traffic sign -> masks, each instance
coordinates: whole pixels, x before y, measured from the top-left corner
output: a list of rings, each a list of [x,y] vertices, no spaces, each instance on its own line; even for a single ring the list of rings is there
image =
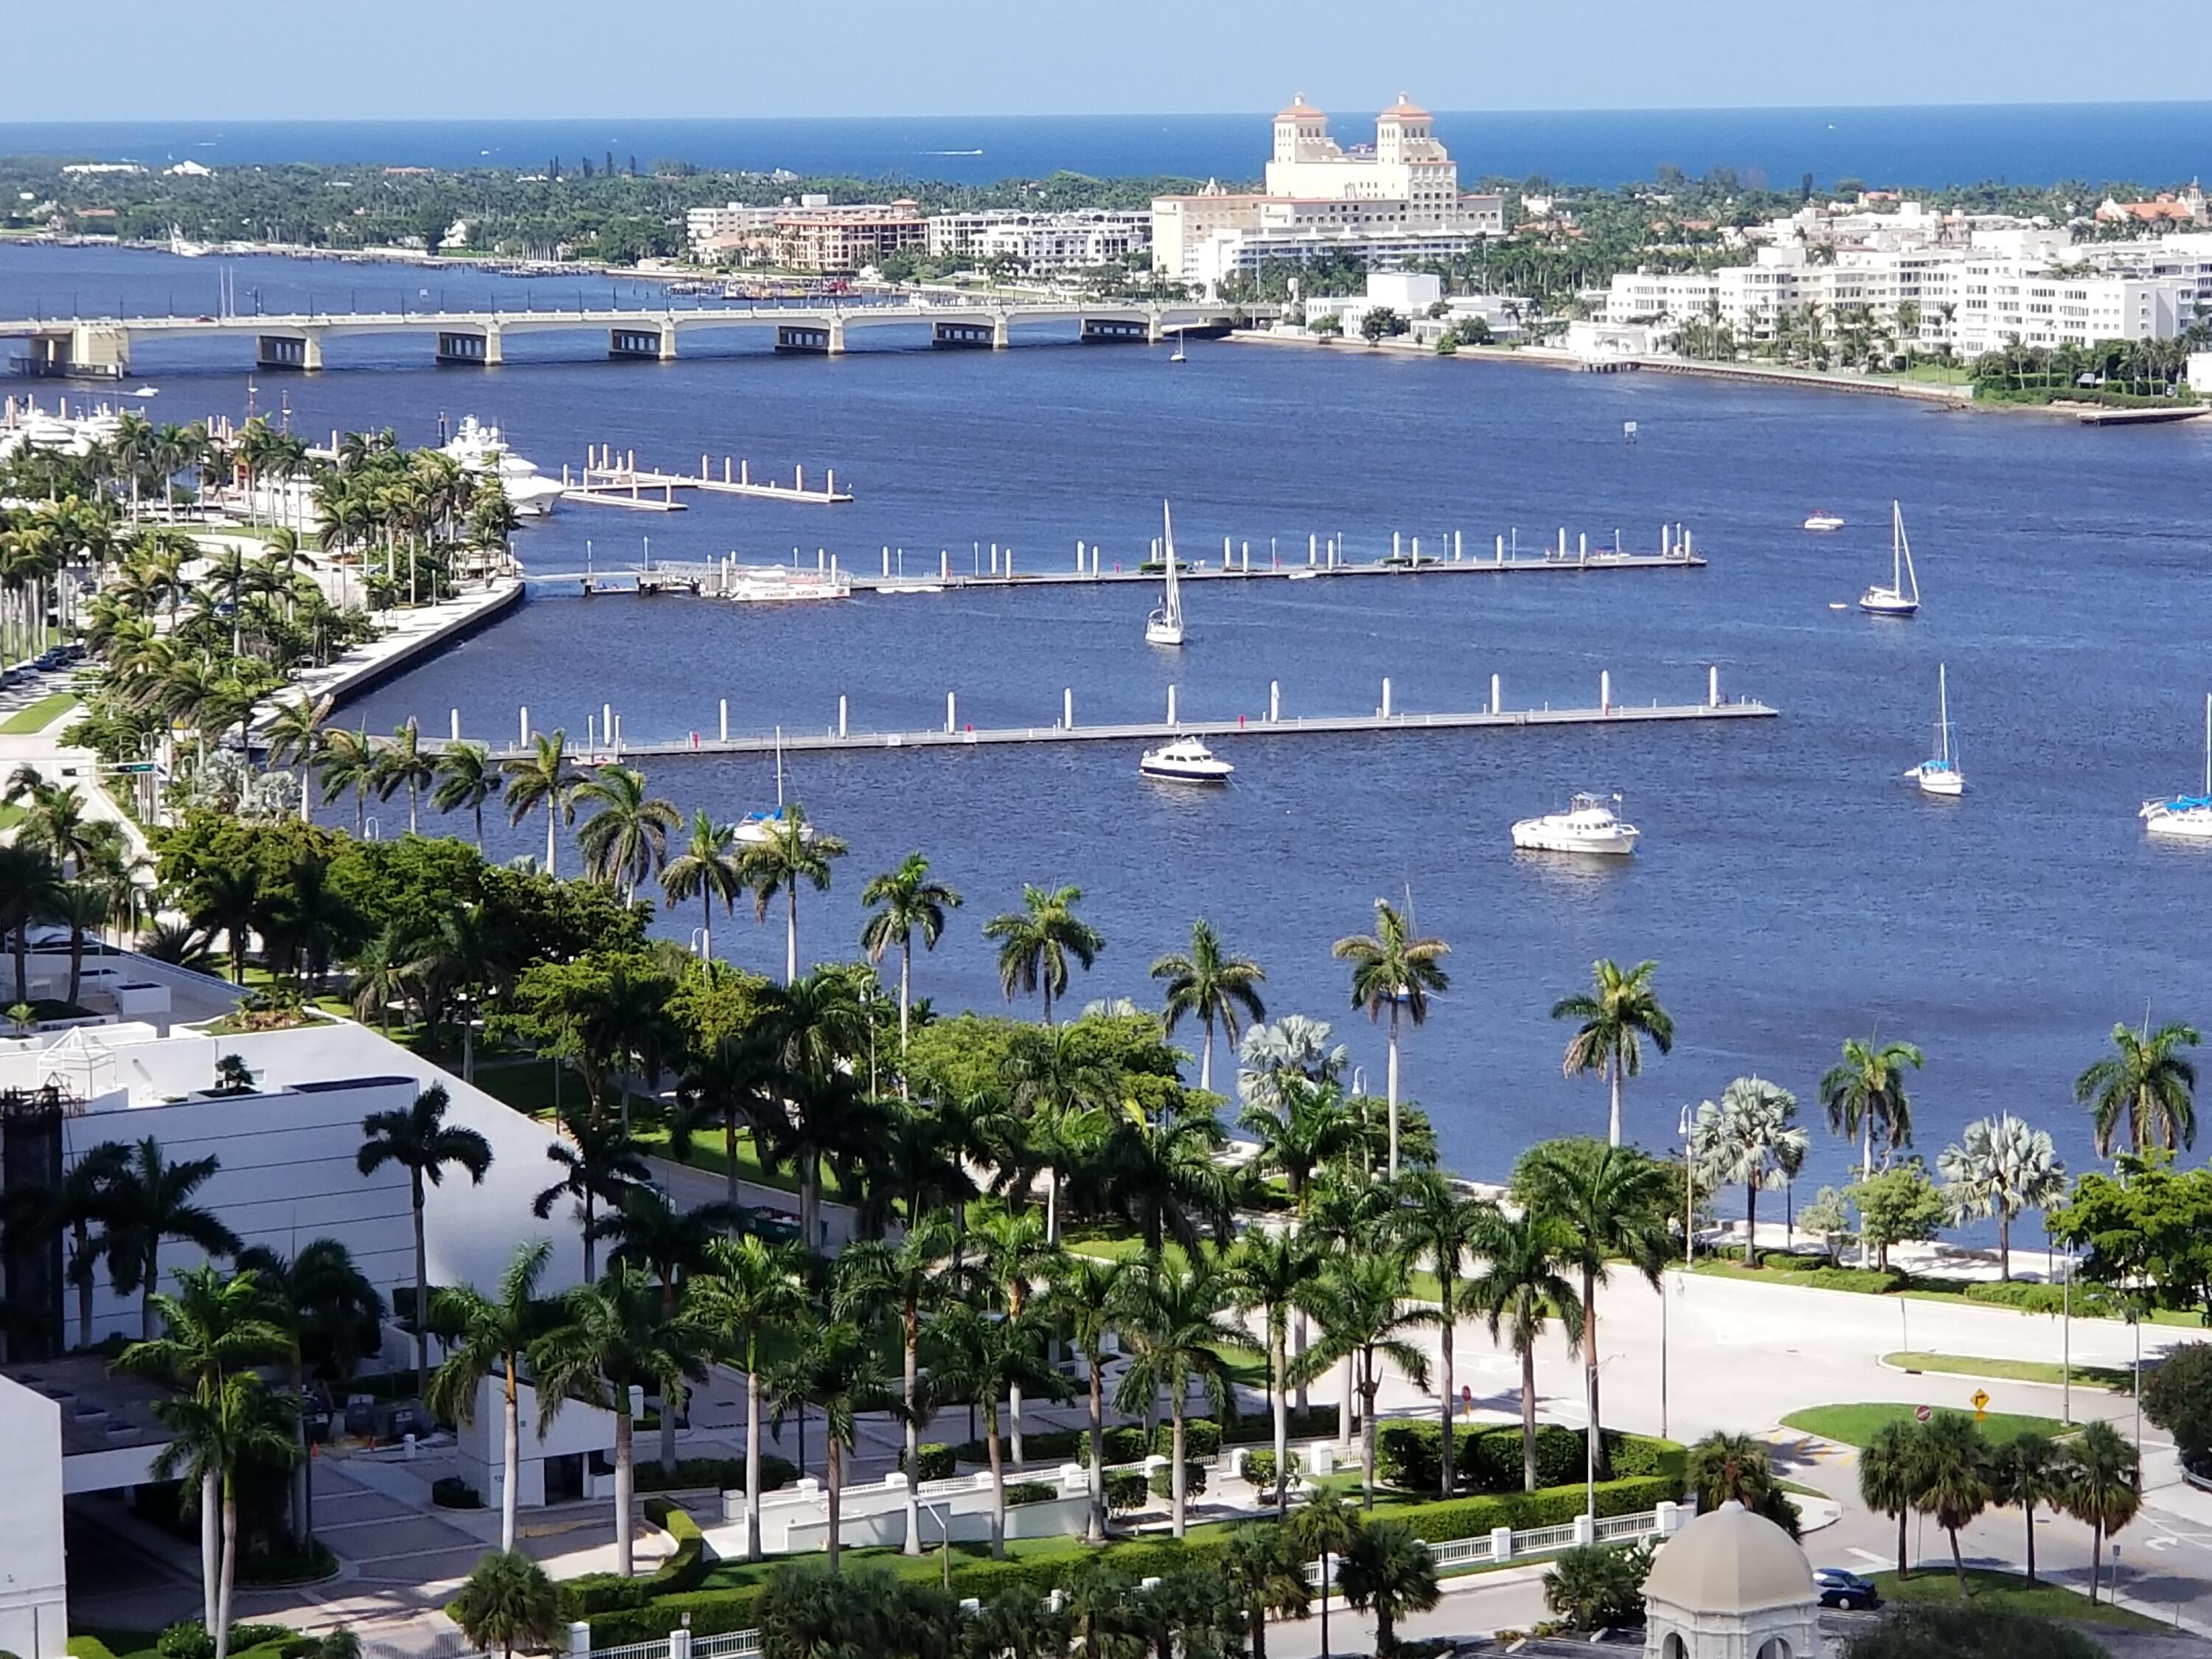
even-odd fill
[[[1978,1412],[1985,1411],[1991,1399],[1986,1389],[1978,1389],[1971,1397],[1971,1401]]]
[[[1917,1419],[1923,1423],[1929,1421],[1931,1416],[1931,1408],[1924,1403],[1915,1407],[1914,1413]]]

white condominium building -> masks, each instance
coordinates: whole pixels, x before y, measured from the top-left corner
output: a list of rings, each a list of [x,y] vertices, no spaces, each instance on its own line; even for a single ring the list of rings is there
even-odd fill
[[[1374,146],[1346,150],[1328,136],[1327,117],[1299,96],[1273,118],[1273,147],[1261,193],[1230,193],[1212,184],[1197,195],[1155,198],[1152,212],[1153,267],[1158,273],[1211,291],[1232,273],[1253,271],[1273,259],[1297,263],[1328,258],[1356,258],[1382,268],[1412,260],[1449,258],[1504,229],[1500,197],[1461,194],[1455,163],[1433,134],[1431,114],[1403,97],[1378,117]]]
[[[934,216],[927,222],[927,252],[933,258],[1004,258],[1029,272],[1075,270],[1121,263],[1133,254],[1150,251],[1153,216],[1146,210],[1090,210],[1050,212],[1020,210],[988,210]]]

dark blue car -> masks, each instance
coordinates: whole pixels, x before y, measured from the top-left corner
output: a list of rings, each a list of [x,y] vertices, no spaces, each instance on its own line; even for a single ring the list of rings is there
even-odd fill
[[[1821,1607],[1848,1611],[1880,1607],[1882,1599],[1876,1587],[1869,1580],[1855,1573],[1838,1568],[1816,1568],[1814,1577]]]

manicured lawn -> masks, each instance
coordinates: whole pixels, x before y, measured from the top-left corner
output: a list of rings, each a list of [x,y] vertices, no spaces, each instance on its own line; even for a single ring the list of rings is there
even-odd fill
[[[18,735],[35,733],[44,730],[79,702],[74,692],[64,691],[52,694],[9,715],[0,722],[0,734]]]
[[[1009,1559],[1078,1562],[1100,1559],[1111,1561],[1115,1546],[1092,1547],[1074,1537],[1009,1539],[1005,1546]],[[896,1577],[934,1583],[942,1570],[938,1550],[933,1547],[920,1557],[908,1557],[896,1548],[846,1548],[840,1555],[847,1564],[865,1562],[890,1570]],[[773,1560],[756,1565],[728,1560],[712,1567],[702,1588],[708,1589],[738,1589],[757,1584],[779,1564]],[[988,1542],[955,1542],[951,1547],[954,1566],[990,1559]],[[1231,1531],[1232,1522],[1211,1522],[1189,1525],[1186,1541],[1200,1545]],[[1144,1542],[1158,1543],[1156,1537]]]
[[[1886,1364],[1912,1370],[2062,1386],[2067,1378],[2063,1366],[2048,1362],[1983,1358],[1931,1352],[1896,1352],[1884,1356]],[[2099,1388],[2115,1392],[2128,1392],[2133,1385],[2130,1372],[2121,1369],[2075,1365],[2070,1374],[2074,1386]]]
[[[1792,1413],[1782,1419],[1785,1426],[1826,1439],[1856,1447],[1865,1447],[1885,1424],[1899,1420],[1912,1421],[1916,1407],[1905,1403],[1884,1402],[1822,1406]],[[2053,1437],[2072,1432],[2075,1426],[2049,1417],[1992,1412],[1986,1413],[1978,1426],[1991,1443],[2002,1443],[2029,1431]]]
[[[1740,1261],[1698,1260],[1692,1271],[1703,1275],[1738,1279],[1778,1286],[1829,1290],[1990,1309],[2008,1308],[2010,1304],[1967,1296],[1963,1281],[1914,1279],[1877,1271],[1844,1267],[1786,1270],[1771,1266],[1747,1270]],[[2157,1309],[2148,1312],[2148,1323],[2200,1328],[2204,1322],[2196,1310]],[[2112,1313],[2091,1314],[2076,1305],[2075,1318],[2115,1318]],[[2055,1316],[2055,1310],[2014,1309],[2045,1317]],[[2077,1297],[2088,1288],[2077,1286]]]
[[[2166,1631],[2169,1626],[2101,1601],[2095,1604],[2068,1588],[2041,1583],[2031,1587],[2022,1577],[1990,1570],[1968,1568],[1966,1576],[1970,1600],[2069,1622],[2144,1631]],[[1900,1603],[1955,1601],[1960,1594],[1957,1577],[1948,1564],[1939,1567],[1931,1561],[1902,1582],[1893,1571],[1869,1575],[1887,1601]]]

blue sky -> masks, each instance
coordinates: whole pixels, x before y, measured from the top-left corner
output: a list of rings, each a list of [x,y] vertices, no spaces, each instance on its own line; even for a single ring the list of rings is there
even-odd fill
[[[10,75],[0,120],[156,118],[380,118],[1238,112],[1271,110],[1299,88],[1325,107],[1378,108],[1402,88],[1433,108],[1621,108],[2189,99],[2203,95],[2201,78],[2169,72],[2212,56],[2212,7],[2183,0],[1433,0],[1427,5],[1374,7],[1350,0],[829,0],[806,4],[736,0],[378,0],[368,4],[283,0],[270,7],[190,15],[168,0],[100,0],[71,5],[17,0],[1,10],[12,63],[53,69]]]

